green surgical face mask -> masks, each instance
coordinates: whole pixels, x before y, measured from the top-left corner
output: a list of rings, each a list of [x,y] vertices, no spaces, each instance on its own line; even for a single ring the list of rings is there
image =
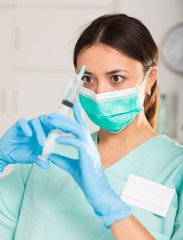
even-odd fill
[[[79,94],[79,98],[81,105],[92,122],[93,122],[100,127],[110,132],[117,133],[126,127],[135,117],[139,112],[143,110],[143,106],[141,104],[139,99],[140,93],[140,87],[138,84],[136,87],[120,90],[109,92],[102,93],[98,94],[86,88],[82,87]],[[148,72],[141,85],[145,80],[149,72]]]

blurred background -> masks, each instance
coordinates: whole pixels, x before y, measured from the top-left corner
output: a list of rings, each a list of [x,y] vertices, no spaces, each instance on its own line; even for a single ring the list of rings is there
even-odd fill
[[[159,120],[157,128],[161,133],[166,134],[180,143],[183,143],[183,56],[183,32],[180,23],[183,23],[183,0],[140,0],[136,1],[132,0],[0,0],[0,127],[0,136],[20,117],[30,118],[56,111],[63,96],[67,86],[74,72],[72,61],[73,48],[76,40],[83,28],[93,19],[103,14],[114,12],[121,12],[140,19],[148,28],[152,34],[159,48],[160,53],[159,70],[159,86],[161,98]],[[90,123],[87,119],[91,131],[95,131],[95,126]]]

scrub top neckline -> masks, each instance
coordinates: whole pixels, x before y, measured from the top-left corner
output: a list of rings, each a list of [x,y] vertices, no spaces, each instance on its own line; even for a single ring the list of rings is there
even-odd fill
[[[159,134],[159,135],[152,137],[149,139],[145,141],[141,144],[136,147],[131,151],[125,155],[125,156],[121,158],[116,162],[110,166],[106,168],[104,168],[105,171],[109,170],[115,167],[116,167],[116,165],[120,164],[121,159],[122,160],[125,160],[127,158],[131,155],[132,155],[137,151],[144,147],[144,145],[150,144],[149,143],[154,141],[154,140],[158,139],[160,140],[165,138],[170,139],[165,135],[163,135]],[[93,140],[96,147],[97,147],[98,137],[98,132],[99,131],[95,132],[91,135],[93,135]]]

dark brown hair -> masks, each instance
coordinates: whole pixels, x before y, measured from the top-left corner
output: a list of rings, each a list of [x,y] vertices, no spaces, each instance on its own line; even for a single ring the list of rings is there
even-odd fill
[[[104,15],[94,20],[81,34],[75,46],[74,53],[74,63],[75,69],[77,66],[77,58],[79,54],[83,49],[94,45],[98,43],[102,43],[112,47],[120,51],[130,57],[139,61],[143,66],[145,75],[151,66],[157,65],[158,57],[158,49],[149,31],[140,20],[130,17],[124,14],[107,14],[109,15]],[[146,96],[144,102],[144,109],[146,117],[152,127],[154,128],[156,124],[157,113],[158,109],[158,99],[157,82],[157,78],[154,84],[151,89],[151,94]]]

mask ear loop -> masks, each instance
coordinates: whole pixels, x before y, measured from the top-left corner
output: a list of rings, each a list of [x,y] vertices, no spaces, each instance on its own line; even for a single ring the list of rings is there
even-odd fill
[[[145,77],[141,83],[137,85],[140,87],[142,86],[149,74],[151,71],[152,67],[152,65],[146,74]]]
[[[138,93],[139,95],[138,96],[140,102],[140,89],[141,87],[144,83],[150,72],[152,67],[150,67],[150,68],[146,74],[143,80],[140,84],[137,85]],[[141,104],[142,110],[144,110],[144,106],[142,105]],[[145,97],[145,96],[144,95],[144,97]]]

